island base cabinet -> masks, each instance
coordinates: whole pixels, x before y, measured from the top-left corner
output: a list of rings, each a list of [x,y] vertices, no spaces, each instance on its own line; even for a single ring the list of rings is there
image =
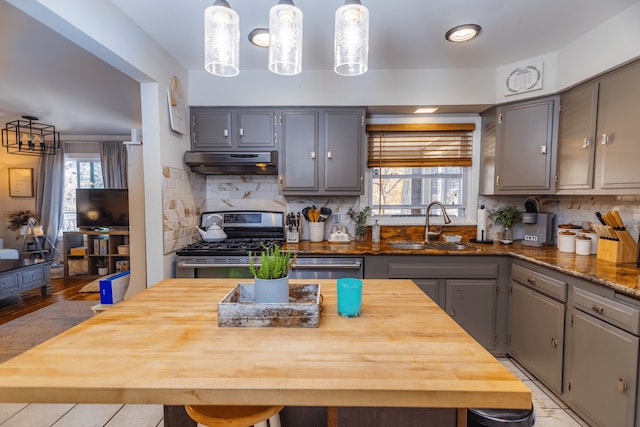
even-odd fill
[[[564,334],[565,305],[549,298],[523,285],[513,282],[511,289],[509,353],[514,358],[556,393],[561,394],[562,386],[563,352]]]
[[[584,417],[594,426],[609,427],[634,427],[636,405],[639,338],[579,310],[575,310],[572,328],[572,344],[571,373],[568,386],[569,398],[572,408],[580,415]]]

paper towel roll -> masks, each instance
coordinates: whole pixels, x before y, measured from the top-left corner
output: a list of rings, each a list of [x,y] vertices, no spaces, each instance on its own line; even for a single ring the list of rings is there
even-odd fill
[[[476,240],[479,241],[488,240],[487,231],[487,211],[482,204],[478,210],[477,227],[477,235]]]

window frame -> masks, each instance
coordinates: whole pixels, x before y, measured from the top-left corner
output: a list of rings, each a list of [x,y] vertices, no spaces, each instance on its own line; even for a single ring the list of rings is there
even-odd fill
[[[480,165],[481,123],[480,114],[462,114],[450,116],[439,115],[399,116],[373,115],[367,119],[367,124],[434,124],[457,123],[475,123],[475,129],[472,133],[472,166],[468,167],[465,184],[466,192],[465,196],[466,212],[465,217],[452,217],[451,225],[475,225],[477,221],[477,210],[479,193]],[[405,217],[396,217],[389,215],[376,215],[368,219],[369,225],[376,221],[381,225],[398,226],[425,225],[425,215]],[[373,207],[373,168],[365,168],[365,193],[360,199],[360,204]],[[434,220],[436,224],[440,223],[438,218]],[[365,159],[366,157],[366,145],[365,147]]]

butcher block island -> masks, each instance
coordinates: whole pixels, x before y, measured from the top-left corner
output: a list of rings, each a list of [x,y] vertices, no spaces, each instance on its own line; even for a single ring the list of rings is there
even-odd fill
[[[344,319],[337,314],[335,280],[312,280],[321,286],[323,308],[318,328],[263,327],[259,328],[217,327],[217,303],[238,284],[238,279],[166,279],[148,289],[44,343],[0,365],[0,402],[114,403],[163,404],[174,408],[187,404],[246,405],[284,405],[288,407],[331,407],[328,419],[341,426],[350,425],[348,411],[379,408],[434,408],[437,425],[466,426],[466,407],[481,407],[529,409],[531,402],[530,390],[449,317],[410,280],[364,280],[362,317]],[[309,279],[291,280],[294,285],[310,283]]]

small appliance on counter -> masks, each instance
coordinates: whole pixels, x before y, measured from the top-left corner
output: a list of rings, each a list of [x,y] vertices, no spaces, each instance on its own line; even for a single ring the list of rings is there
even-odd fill
[[[293,213],[291,212],[286,215],[285,221],[286,241],[288,243],[296,243],[300,242],[300,237],[302,232],[301,227],[301,213]]]
[[[524,246],[534,246],[539,247],[553,244],[553,234],[554,230],[553,225],[554,214],[548,213],[543,213],[539,212],[539,205],[538,201],[535,197],[531,196],[525,202],[525,211],[523,214],[522,219],[524,226],[524,237],[521,243]]]

